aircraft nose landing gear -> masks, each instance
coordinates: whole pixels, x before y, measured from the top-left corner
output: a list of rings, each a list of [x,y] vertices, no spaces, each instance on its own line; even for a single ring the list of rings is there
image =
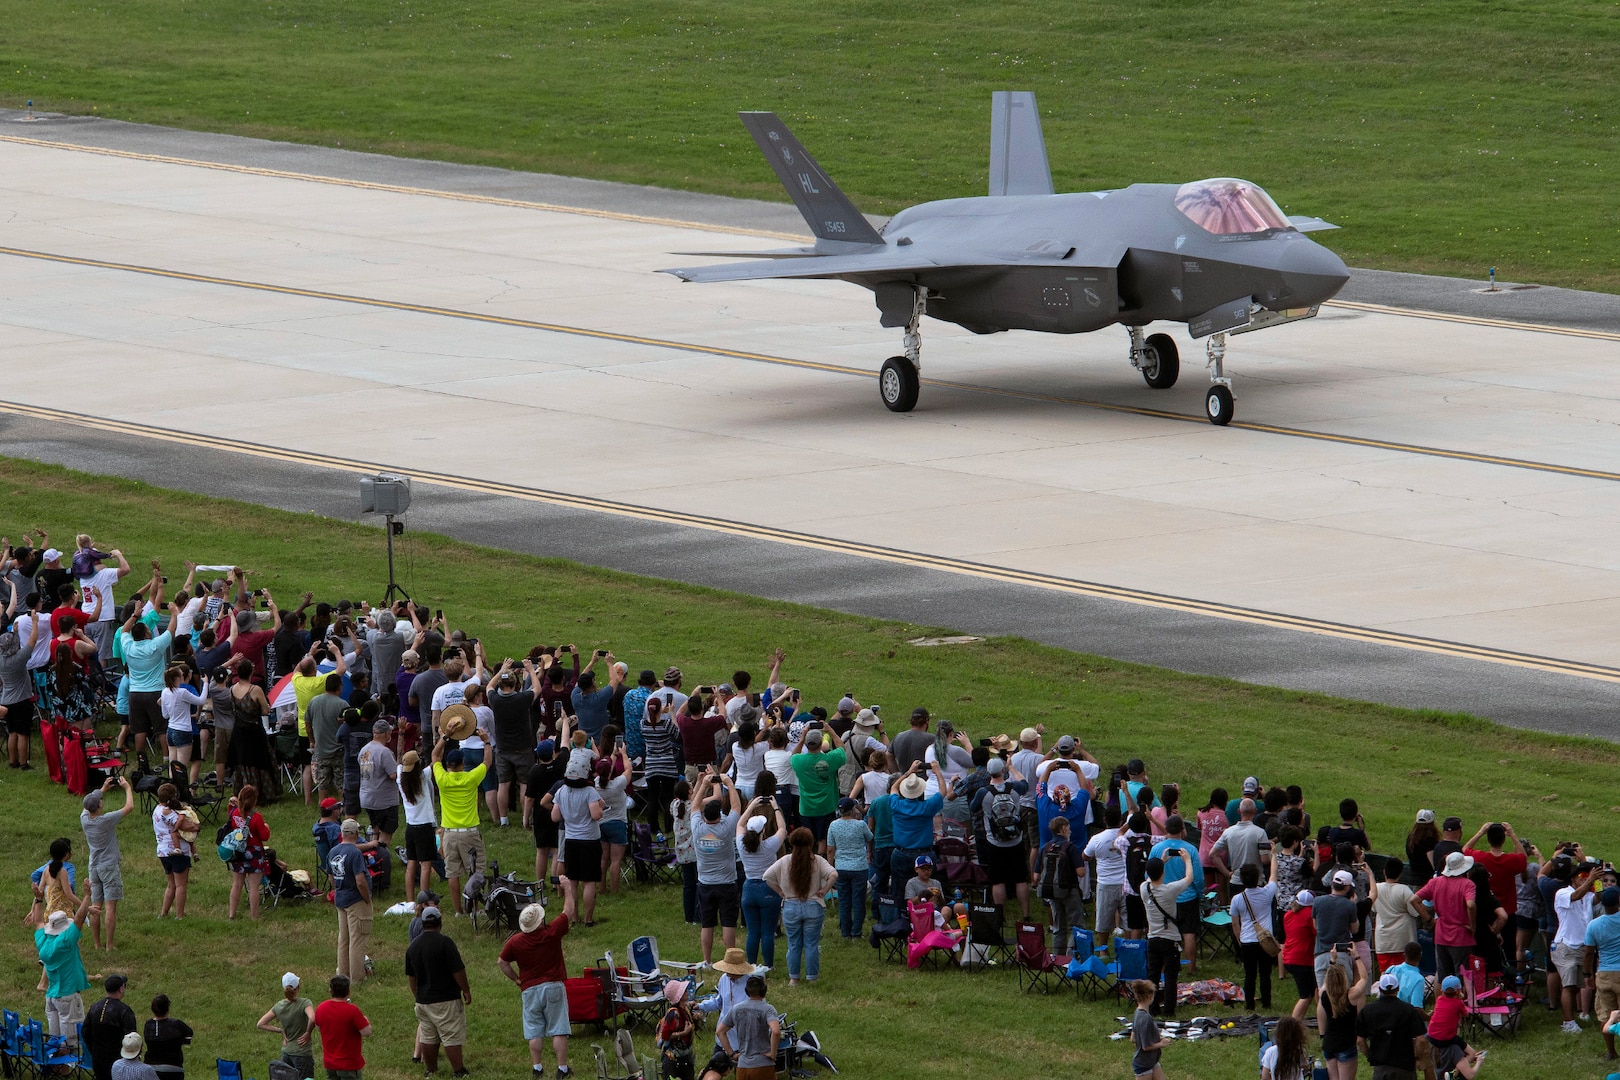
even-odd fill
[[[1225,426],[1230,423],[1234,413],[1234,400],[1231,388],[1231,379],[1225,376],[1223,364],[1226,346],[1226,334],[1216,333],[1210,336],[1206,344],[1211,383],[1205,397],[1206,415],[1211,423],[1218,426]]]
[[[920,320],[925,311],[927,292],[924,286],[914,286],[912,309],[903,341],[905,352],[904,356],[894,356],[885,361],[880,370],[879,383],[880,394],[884,404],[890,411],[902,413],[911,411],[916,405],[920,390]]]

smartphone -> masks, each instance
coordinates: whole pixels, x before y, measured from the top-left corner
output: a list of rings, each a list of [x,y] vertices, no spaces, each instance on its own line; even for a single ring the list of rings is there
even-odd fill
[[[791,699],[796,703],[800,701],[801,697],[800,691],[798,689],[794,689],[791,695]]]
[[[597,659],[605,658],[608,654],[608,650],[604,649],[595,650],[595,655]]]
[[[161,583],[168,584],[169,580],[167,576],[161,576]]]
[[[443,613],[442,609],[436,609],[435,614],[436,619],[443,619]]]
[[[617,752],[623,749],[624,743],[624,739],[622,735],[615,738],[614,751]]]

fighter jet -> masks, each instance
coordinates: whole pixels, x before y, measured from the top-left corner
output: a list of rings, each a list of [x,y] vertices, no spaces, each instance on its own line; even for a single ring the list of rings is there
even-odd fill
[[[1204,400],[1209,421],[1225,426],[1234,416],[1232,382],[1224,366],[1227,337],[1315,316],[1349,279],[1341,259],[1303,234],[1337,227],[1314,217],[1288,217],[1261,187],[1243,180],[1219,177],[1177,184],[1135,184],[1121,189],[1055,194],[1033,93],[1000,91],[993,94],[989,195],[924,203],[902,211],[875,230],[773,112],[743,112],[739,114],[816,237],[815,245],[756,252],[688,252],[684,255],[747,257],[752,261],[663,270],[691,283],[788,278],[839,279],[871,289],[884,327],[904,329],[903,354],[887,358],[880,371],[879,392],[888,410],[907,413],[918,403],[922,316],[926,315],[984,335],[1014,329],[1072,335],[1121,324],[1129,334],[1129,360],[1152,389],[1167,389],[1177,382],[1181,364],[1175,340],[1165,333],[1143,333],[1155,321],[1184,323],[1192,338],[1205,340],[1211,384]]]

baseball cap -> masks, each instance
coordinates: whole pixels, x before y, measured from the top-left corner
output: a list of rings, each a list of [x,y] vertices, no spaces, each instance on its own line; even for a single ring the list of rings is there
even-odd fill
[[[1400,981],[1398,976],[1391,972],[1387,972],[1379,978],[1378,987],[1382,992],[1397,992],[1400,987]]]
[[[82,804],[84,810],[89,811],[93,813],[101,808],[103,801],[103,796],[101,790],[97,789],[86,794],[83,799]]]
[[[59,560],[62,556],[62,552],[55,548],[48,548],[43,554],[43,558],[45,562],[53,562]]]
[[[424,905],[436,905],[440,899],[437,894],[429,890],[424,889],[418,892],[415,902]]]
[[[1462,827],[1461,817],[1451,816],[1446,818],[1442,824],[1442,831],[1460,831]]]
[[[121,1057],[128,1060],[133,1060],[139,1058],[143,1044],[142,1036],[137,1032],[131,1032],[123,1036],[121,1047]]]
[[[535,752],[539,758],[549,760],[555,753],[556,744],[553,739],[547,738],[542,740],[537,744]]]
[[[1032,744],[1038,741],[1040,736],[1036,729],[1032,727],[1027,727],[1021,730],[1019,737],[1020,744]]]
[[[423,909],[421,916],[424,923],[437,923],[442,922],[442,914],[440,910],[437,906],[428,906]]]
[[[322,812],[330,811],[338,807],[340,804],[339,800],[333,797],[328,797],[321,800],[319,805]]]
[[[921,868],[925,867],[932,868],[935,864],[933,858],[929,855],[924,854],[916,857],[914,864],[914,868]]]
[[[1354,878],[1348,871],[1340,870],[1335,872],[1332,879],[1335,886],[1342,887],[1351,887],[1354,883]]]
[[[1058,739],[1056,746],[1057,751],[1061,754],[1068,754],[1073,752],[1077,746],[1076,741],[1071,735],[1064,735]]]
[[[812,749],[819,748],[822,744],[822,735],[820,730],[813,729],[806,733],[805,740],[805,747]]]
[[[1444,977],[1441,983],[1441,991],[1461,990],[1462,985],[1460,978],[1454,975]]]
[[[735,694],[735,687],[729,682],[723,682],[716,687],[717,693],[724,694]]]
[[[762,815],[756,815],[748,819],[744,829],[749,832],[762,833],[768,823],[768,819]]]
[[[640,671],[638,678],[638,685],[644,687],[654,687],[658,685],[658,681],[657,674],[652,669],[644,669]]]
[[[855,712],[856,708],[856,701],[851,697],[846,696],[840,699],[838,706],[838,712],[845,714],[850,714]]]
[[[1432,824],[1436,819],[1434,811],[1429,809],[1420,809],[1417,813],[1415,819],[1416,823]]]
[[[839,814],[846,813],[851,810],[855,809],[857,805],[854,799],[847,796],[840,798],[837,807]]]
[[[1314,904],[1315,894],[1307,889],[1302,889],[1295,895],[1296,903],[1301,907],[1312,907]]]
[[[1603,889],[1600,895],[1600,901],[1606,908],[1620,905],[1620,888],[1611,886]]]
[[[406,649],[401,656],[402,663],[409,665],[413,665],[419,662],[420,656],[416,650],[412,649]]]
[[[288,972],[282,976],[282,985],[284,989],[288,989],[297,988],[302,983],[299,977],[296,973]]]
[[[109,994],[114,993],[126,986],[128,981],[126,977],[120,974],[115,973],[107,976],[104,982],[104,991]]]
[[[1251,776],[1244,779],[1242,789],[1244,794],[1256,794],[1261,790],[1258,778]]]
[[[1006,763],[998,756],[992,756],[986,765],[986,770],[989,775],[993,777],[1004,775],[1006,770]]]

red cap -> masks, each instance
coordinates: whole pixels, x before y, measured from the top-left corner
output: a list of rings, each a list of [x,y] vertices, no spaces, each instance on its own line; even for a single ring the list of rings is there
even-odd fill
[[[324,812],[332,810],[338,807],[340,803],[338,799],[331,797],[327,797],[320,802],[320,809]]]

